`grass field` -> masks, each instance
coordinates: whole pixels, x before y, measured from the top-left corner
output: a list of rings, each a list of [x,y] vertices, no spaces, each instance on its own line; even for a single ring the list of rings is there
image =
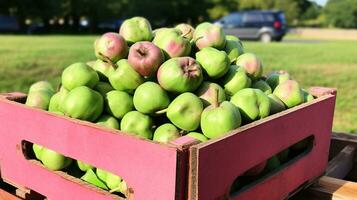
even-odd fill
[[[335,115],[334,126],[334,131],[357,132],[357,41],[328,41],[319,43],[277,43],[265,44],[254,42],[244,42],[246,51],[254,52],[261,57],[265,66],[265,72],[275,69],[284,69],[289,71],[304,87],[315,86],[326,86],[338,88],[338,95]],[[74,62],[81,61],[85,62],[94,59],[93,49],[92,45],[96,36],[0,36],[0,91],[21,91],[26,92],[30,84],[39,80],[50,80],[53,84],[58,84],[60,75],[63,68]]]

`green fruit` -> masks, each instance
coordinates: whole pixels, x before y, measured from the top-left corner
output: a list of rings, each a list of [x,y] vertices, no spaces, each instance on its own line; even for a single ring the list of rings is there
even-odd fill
[[[98,92],[104,97],[105,97],[107,93],[115,89],[108,83],[106,82],[99,82],[94,88],[94,90]]]
[[[193,58],[189,57],[182,57],[178,58],[174,58],[170,59],[162,64],[159,69],[157,74],[157,78],[159,83],[165,90],[176,93],[191,92],[197,89],[202,82],[203,78],[202,70],[200,66]]]
[[[255,120],[260,119],[261,119],[268,116],[270,112],[270,102],[268,96],[258,89],[246,88],[239,91],[231,97],[231,101],[234,105],[238,107],[241,115],[242,115],[243,122],[248,123]]]
[[[65,115],[70,117],[83,120],[94,121],[100,116],[103,110],[103,99],[101,95],[97,92],[85,86],[80,86],[70,91],[65,98],[63,104],[62,108]]]
[[[105,182],[108,172],[102,169],[98,168],[96,168],[96,174],[99,179]]]
[[[112,72],[113,73],[115,70],[115,68],[109,63],[103,61],[99,59],[97,59],[97,60],[91,67],[98,73],[100,80],[104,81],[108,80],[108,78]]]
[[[35,92],[37,91],[41,91],[45,90],[51,92],[49,93],[54,93],[55,91],[51,84],[47,81],[40,81],[38,82],[37,82],[31,85],[29,89],[29,93]]]
[[[66,89],[71,90],[77,87],[82,86],[86,86],[90,88],[93,88],[99,81],[99,77],[95,70],[88,66],[87,64],[83,63],[75,63],[64,69],[64,70],[62,74],[62,84]]]
[[[272,171],[278,168],[278,166],[279,168],[281,164],[278,157],[276,156],[274,156],[269,159],[268,160],[266,166],[266,170],[268,171]]]
[[[118,191],[119,191],[119,187],[121,182],[122,182],[122,178],[116,175],[111,173],[107,173],[106,180],[105,182],[108,187],[111,191],[111,192]]]
[[[96,124],[98,124],[105,127],[115,129],[119,129],[119,123],[117,119],[109,115],[103,115],[97,120]]]
[[[103,189],[108,190],[108,188],[96,175],[93,171],[94,170],[90,169],[86,171],[86,173],[80,178],[83,180],[98,187]]]
[[[272,93],[272,89],[271,88],[268,84],[268,83],[263,80],[257,80],[259,81],[255,81],[252,85],[252,88],[260,89],[262,91],[266,94],[268,95]]]
[[[126,92],[114,90],[115,91],[108,92],[105,97],[105,108],[108,113],[119,119],[123,118],[124,115],[129,112],[133,110],[134,110],[133,97],[127,93]]]
[[[207,47],[200,50],[200,51],[196,53],[196,58],[197,62],[201,65],[205,73],[211,78],[216,79],[221,77],[225,75],[229,69],[230,63],[229,59],[226,53],[223,51],[218,50],[211,47]]]
[[[204,135],[208,138],[216,138],[226,134],[230,131],[240,127],[241,123],[241,117],[238,108],[228,101],[225,101],[220,104],[216,103],[204,109],[202,113],[201,120],[201,128]]]
[[[153,31],[153,35],[155,38],[157,34],[158,35],[165,32],[167,30],[171,30],[175,28],[171,28],[163,27],[162,28],[158,28],[154,30]],[[175,30],[179,31],[181,30],[177,29]]]
[[[275,87],[276,89],[276,86],[286,81],[291,79],[290,75],[285,71],[281,70],[279,71],[273,72],[268,75],[266,81],[274,91]]]
[[[66,157],[65,165],[64,168],[66,168],[71,165],[71,164],[73,160],[70,158]]]
[[[164,89],[162,89],[160,85],[154,82],[145,82],[137,88],[134,94],[133,98],[133,102],[136,109],[137,110],[145,114],[153,114],[158,111],[165,109],[170,104],[170,100],[168,95]]]
[[[46,148],[42,148],[42,150],[40,154],[41,160],[44,166],[49,169],[55,171],[60,170],[68,166],[69,162],[68,158],[67,158],[63,155],[52,150]]]
[[[286,149],[277,154],[278,160],[279,158],[280,163],[286,163],[284,162],[288,161],[288,159],[290,151],[289,149]]]
[[[131,93],[140,85],[144,82],[144,78],[132,68],[126,59],[123,59],[117,62],[118,68],[109,76],[109,80],[112,86],[117,90],[123,91]]]
[[[196,139],[202,142],[208,141],[208,138],[201,133],[195,132],[191,132],[186,135],[187,136],[188,136]]]
[[[63,113],[60,111],[52,111],[52,113],[59,115],[65,116],[64,113]]]
[[[284,110],[285,110],[285,106],[283,102],[275,95],[273,94],[269,94],[268,97],[269,97],[270,105],[270,115],[280,112]]]
[[[198,49],[202,49],[208,47],[212,47],[218,49],[223,49],[225,46],[226,41],[225,34],[223,30],[219,25],[210,23],[208,22],[203,22],[197,26],[194,33],[193,38]]]
[[[166,58],[170,58],[188,56],[190,53],[191,49],[191,45],[189,40],[181,35],[181,31],[174,29],[163,29],[155,35],[155,38],[153,39],[153,43],[161,49],[164,53]]]
[[[121,130],[128,133],[132,135],[136,135],[143,138],[150,139],[152,138],[153,132],[153,121],[150,116],[145,115],[137,111],[131,111],[126,114],[122,119],[120,124]]]
[[[94,167],[93,166],[78,160],[77,159],[77,164],[80,170],[84,171],[88,171],[90,169],[94,169]]]
[[[273,94],[274,94],[289,108],[296,106],[304,102],[304,95],[299,85],[296,81],[292,80],[287,80],[277,86],[274,90]]]
[[[226,42],[225,49],[224,49],[227,54],[230,60],[232,64],[238,57],[244,53],[243,47],[239,39],[232,35],[227,35],[226,38]]]
[[[196,95],[202,100],[204,107],[206,107],[212,104],[216,101],[217,97],[217,91],[218,93],[218,103],[220,103],[226,100],[226,96],[224,91],[223,88],[218,85],[218,84],[210,82],[203,82],[200,87],[196,92]]]
[[[246,71],[242,68],[235,65],[231,65],[229,70],[226,75],[222,78],[221,83],[221,84],[224,88],[225,91],[227,95],[231,96],[233,95],[240,90],[245,88],[249,88],[251,85],[251,79],[247,76]]]
[[[130,44],[141,41],[151,41],[153,36],[151,27],[150,22],[146,19],[142,17],[134,17],[124,21],[120,27],[120,29],[119,34],[124,37],[126,41]]]
[[[257,80],[262,76],[263,70],[263,66],[260,60],[255,54],[249,53],[244,53],[237,58],[236,65],[240,67],[243,67],[248,75],[252,80]]]
[[[51,97],[49,104],[48,111],[53,112],[62,112],[62,108],[61,105],[63,104],[64,100],[69,92],[67,89],[63,88],[59,91]]]
[[[159,142],[164,143],[168,143],[173,140],[178,139],[176,138],[180,137],[180,132],[173,124],[167,123],[160,126],[156,129],[154,133],[153,140]]]
[[[31,107],[40,109],[45,110],[47,110],[49,106],[51,97],[52,97],[53,93],[52,91],[44,90],[38,90],[36,91],[31,91],[28,95],[26,101],[26,105]]]
[[[230,40],[235,41],[240,43],[243,48],[243,44],[241,40],[237,37],[233,35],[226,35],[226,40]]]
[[[41,155],[43,148],[43,147],[37,144],[33,144],[33,146],[32,146],[35,156],[38,160],[41,160]]]
[[[180,95],[174,99],[167,109],[167,116],[172,123],[179,128],[184,130],[191,131],[195,130],[198,128],[200,121],[200,117],[203,110],[203,105],[200,99],[195,95],[187,92]]]
[[[310,101],[314,100],[314,96],[308,92],[304,89],[302,89],[302,90],[304,97],[304,102],[310,102]]]
[[[182,36],[188,39],[188,40],[192,40],[193,36],[195,30],[194,29],[191,25],[183,23],[176,25],[175,28],[176,29],[180,30],[182,34]]]

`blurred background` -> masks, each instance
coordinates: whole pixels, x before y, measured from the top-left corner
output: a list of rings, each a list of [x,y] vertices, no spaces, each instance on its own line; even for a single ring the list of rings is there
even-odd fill
[[[104,1],[96,0],[0,0],[0,92],[20,91],[27,92],[29,86],[34,82],[40,80],[48,80],[54,84],[58,84],[60,74],[65,67],[74,62],[84,62],[96,59],[93,52],[93,42],[98,35],[110,31],[118,31],[121,23],[126,19],[133,16],[143,16],[149,19],[153,27],[172,26],[182,22],[194,25],[204,21],[220,24],[227,33],[236,35],[242,39],[246,52],[255,52],[263,61],[266,73],[272,70],[285,69],[306,88],[310,86],[320,86],[337,87],[338,93],[334,125],[334,131],[357,133],[357,91],[355,87],[357,83],[357,0],[155,0],[108,0]]]

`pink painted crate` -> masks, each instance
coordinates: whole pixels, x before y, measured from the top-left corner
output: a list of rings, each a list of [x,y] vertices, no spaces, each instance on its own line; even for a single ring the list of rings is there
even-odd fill
[[[233,131],[229,134],[221,138],[197,145],[193,145],[190,149],[189,194],[189,199],[194,199],[205,200],[212,199],[259,200],[275,200],[284,199],[301,186],[307,184],[322,175],[328,163],[328,157],[333,118],[336,95],[336,90],[327,88],[316,87],[310,88],[310,92],[319,98],[309,102],[239,128]],[[302,140],[311,136],[314,138],[312,147],[310,151],[304,155],[287,164],[280,170],[264,178],[260,181],[234,195],[228,194],[231,186],[236,177],[241,175],[249,169],[276,154]]]
[[[85,183],[62,172],[53,172],[46,169],[36,161],[27,160],[23,154],[21,144],[24,140],[42,145],[62,153],[67,156],[75,158],[120,175],[128,182],[132,192],[128,199],[150,200],[191,199],[207,200],[212,199],[270,199],[282,199],[305,182],[313,180],[322,174],[326,166],[335,100],[335,91],[324,88],[315,88],[311,91],[318,97],[314,102],[304,104],[237,129],[224,137],[200,144],[188,137],[182,137],[168,145],[164,145],[141,139],[113,130],[100,127],[90,123],[55,115],[48,112],[30,108],[15,102],[21,99],[21,94],[9,94],[4,98],[0,98],[0,160],[1,178],[24,186],[42,194],[52,200],[63,199],[79,200],[86,199],[121,199],[116,196]],[[229,197],[229,190],[234,179],[250,168],[306,137],[314,135],[314,145],[311,151],[300,159],[248,189],[233,197]]]
[[[150,200],[161,199],[185,199],[187,194],[185,185],[187,176],[186,164],[188,159],[187,144],[196,140],[184,137],[169,145],[164,145],[141,139],[113,130],[100,127],[88,122],[72,119],[36,109],[30,108],[24,105],[10,100],[21,100],[25,95],[17,93],[5,94],[6,98],[0,98],[0,160],[1,178],[6,180],[29,188],[53,200],[69,199],[73,200],[94,199],[106,200],[121,199],[116,196],[81,181],[62,172],[53,172],[43,167],[39,162],[25,159],[22,150],[22,141],[27,141],[39,144],[59,152],[69,157],[75,158],[120,175],[128,184],[132,191],[128,199],[143,199]]]

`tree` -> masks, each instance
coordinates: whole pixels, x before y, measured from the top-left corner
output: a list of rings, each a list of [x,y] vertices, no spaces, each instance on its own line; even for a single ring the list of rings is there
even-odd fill
[[[357,26],[357,0],[329,0],[326,5],[324,11],[325,17],[326,15],[326,21],[329,26],[344,28],[356,28]]]

